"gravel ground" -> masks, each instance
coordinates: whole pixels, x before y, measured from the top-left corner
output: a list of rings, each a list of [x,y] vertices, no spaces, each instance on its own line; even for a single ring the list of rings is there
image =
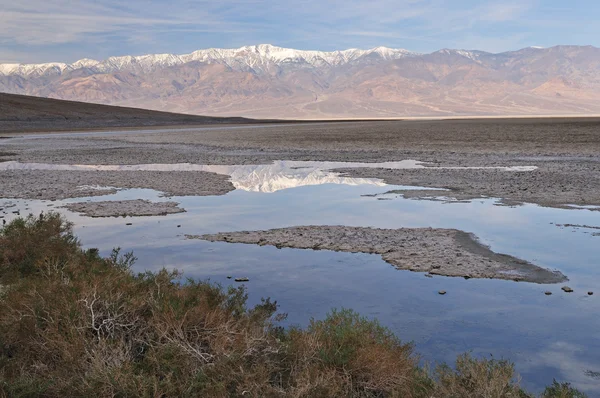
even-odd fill
[[[344,176],[358,178],[382,178],[387,184],[445,188],[449,190],[444,192],[410,191],[401,192],[405,197],[420,198],[438,194],[457,200],[467,200],[484,196],[502,198],[504,202],[513,204],[526,202],[553,207],[564,207],[568,204],[585,205],[597,205],[600,199],[600,162],[590,162],[564,165],[553,163],[537,163],[539,168],[535,171],[519,172],[511,172],[489,169],[470,169],[466,170],[440,169],[411,170],[369,169],[364,168],[339,170]]]
[[[40,170],[12,170],[0,172],[0,198],[11,198],[52,200],[113,194],[119,188],[141,188],[152,189],[162,192],[164,196],[196,196],[219,195],[232,191],[234,187],[228,180],[229,176],[206,172],[190,172],[174,171],[170,172],[150,171],[62,171]],[[97,189],[98,186],[103,187],[113,187],[108,189]]]
[[[188,238],[237,243],[253,244],[304,249],[370,253],[380,254],[385,261],[400,269],[446,276],[476,278],[489,278],[531,282],[536,283],[558,283],[567,280],[565,276],[558,272],[548,270],[510,256],[495,253],[477,242],[473,236],[467,233],[452,229],[411,228],[391,229],[380,229],[337,226],[306,226],[260,231],[247,231],[195,236],[188,236]]]
[[[62,206],[71,211],[81,213],[86,216],[93,217],[108,217],[131,216],[158,216],[185,212],[185,210],[179,207],[177,202],[153,202],[145,200],[127,200],[123,201],[88,202],[76,203],[72,203]]]
[[[525,119],[325,123],[207,128],[147,132],[129,131],[118,134],[90,133],[83,135],[52,134],[0,140],[0,160],[70,164],[136,164],[159,163],[234,164],[264,164],[276,160],[295,160],[377,162],[411,159],[430,162],[434,166],[514,166],[531,165],[539,167],[535,172],[504,172],[496,170],[454,170],[448,169],[402,170],[368,169],[344,170],[349,176],[381,178],[392,184],[451,188],[450,196],[460,199],[488,196],[504,199],[508,203],[528,202],[562,208],[565,204],[584,205],[600,205],[600,119],[566,119]],[[124,181],[110,173],[100,174],[90,182],[85,182],[89,175],[76,177],[71,173],[10,176],[10,172],[1,172],[0,196],[17,197],[48,197],[40,190],[60,191],[55,198],[65,197],[79,185],[110,185],[120,187],[141,187],[158,189],[168,194],[192,194],[221,194],[232,189],[205,175],[197,177],[176,176],[176,172],[167,172],[155,182],[136,171]],[[184,182],[189,178],[195,178],[201,187],[192,187]],[[53,180],[47,181],[48,176],[62,182],[55,189]],[[24,183],[15,185],[9,180],[21,178]]]

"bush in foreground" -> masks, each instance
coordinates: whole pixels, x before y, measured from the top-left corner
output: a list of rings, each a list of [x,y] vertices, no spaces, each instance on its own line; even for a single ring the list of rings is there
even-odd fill
[[[242,288],[224,289],[208,282],[182,281],[178,273],[165,271],[134,275],[129,269],[135,258],[130,254],[120,255],[118,249],[108,258],[101,258],[96,250],[83,251],[72,232],[71,225],[54,213],[12,221],[0,231],[0,284],[4,286],[0,298],[0,397],[63,397],[113,396],[184,397],[209,396],[294,397],[529,397],[515,382],[514,367],[508,362],[473,359],[467,355],[459,357],[454,368],[440,366],[431,374],[418,367],[412,345],[403,343],[387,329],[349,310],[333,311],[323,320],[311,322],[307,329],[278,327],[277,303],[267,300],[249,309],[246,303],[247,295]],[[568,385],[556,383],[544,392],[544,397],[583,397]]]

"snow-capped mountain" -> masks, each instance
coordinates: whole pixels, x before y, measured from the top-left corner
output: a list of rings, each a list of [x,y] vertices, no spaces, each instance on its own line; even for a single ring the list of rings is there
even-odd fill
[[[26,77],[33,76],[39,76],[52,73],[56,74],[60,74],[72,66],[62,63],[45,63],[43,64],[0,64],[0,75],[8,76],[13,75]]]
[[[112,57],[105,60],[82,59],[71,64],[51,63],[34,65],[18,64],[0,64],[0,92],[151,109],[156,110],[215,116],[240,116],[260,118],[357,118],[419,116],[488,115],[600,114],[600,49],[590,46],[559,46],[547,48],[532,47],[496,54],[476,50],[444,49],[428,54],[420,54],[401,49],[378,47],[367,50],[355,49],[328,52],[297,50],[264,44],[233,49],[205,49],[182,55],[164,54]]]
[[[262,44],[253,46],[247,46],[236,49],[221,49],[213,48],[182,55],[164,54],[156,54],[137,56],[131,56],[111,57],[103,61],[98,61],[90,59],[83,59],[71,64],[59,63],[33,64],[0,64],[0,75],[28,77],[49,74],[60,74],[81,69],[89,69],[94,72],[107,73],[130,69],[137,71],[148,72],[158,68],[174,66],[194,62],[223,64],[237,70],[252,70],[257,72],[268,71],[270,66],[277,66],[289,64],[304,65],[312,67],[337,66],[347,64],[369,55],[376,55],[386,60],[391,60],[419,54],[402,49],[394,49],[383,47],[379,47],[368,50],[352,49],[328,52],[318,51],[308,51],[277,47],[269,44]]]

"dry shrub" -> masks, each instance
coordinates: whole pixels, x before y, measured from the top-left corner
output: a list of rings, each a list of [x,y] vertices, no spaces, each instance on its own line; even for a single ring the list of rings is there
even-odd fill
[[[72,234],[71,226],[55,213],[13,221],[1,233],[2,275],[12,282],[0,301],[0,340],[2,344],[0,355],[0,388],[8,396],[30,396],[42,391],[44,396],[186,396],[195,396],[200,391],[208,391],[214,396],[226,396],[251,392],[258,395],[271,390],[271,358],[278,354],[279,346],[272,332],[270,320],[277,306],[268,300],[252,309],[246,308],[246,294],[242,288],[224,291],[221,287],[204,282],[187,281],[179,283],[179,274],[165,271],[134,275],[128,269],[135,259],[129,253],[121,257],[117,249],[108,259],[100,258],[95,250],[82,251]]]
[[[324,320],[311,322],[307,329],[277,327],[276,303],[267,299],[253,308],[246,307],[247,295],[243,288],[224,289],[218,285],[190,280],[182,281],[178,273],[165,271],[135,275],[129,270],[135,259],[132,254],[120,255],[118,248],[107,258],[101,258],[96,250],[83,251],[72,233],[71,225],[54,212],[12,222],[0,231],[0,281],[5,285],[0,296],[0,397],[114,397],[393,397],[526,397],[513,380],[513,367],[510,363],[471,359],[468,355],[458,358],[455,370],[439,367],[434,379],[419,367],[411,345],[402,343],[387,329],[349,310],[333,311]],[[544,397],[579,398],[569,386],[556,384]]]
[[[438,366],[435,372],[437,381],[435,396],[448,397],[499,398],[506,398],[529,397],[514,380],[515,376],[514,365],[508,361],[500,360],[476,359],[467,354],[458,356],[454,370],[446,365]]]
[[[291,379],[296,379],[297,396],[394,396],[410,397],[414,395],[416,380],[414,376],[418,361],[410,344],[403,344],[391,332],[374,321],[367,320],[351,310],[334,310],[322,321],[312,321],[306,331],[296,330],[290,332],[290,341],[289,350],[291,369],[296,370],[291,375]],[[327,391],[325,395],[310,390]]]
[[[25,219],[19,217],[0,229],[0,281],[5,281],[16,278],[30,275],[37,272],[42,272],[48,268],[63,266],[79,254],[79,243],[72,232],[72,224],[63,219],[58,213],[51,212],[47,214],[42,214],[38,217],[30,215]]]
[[[542,394],[542,398],[586,398],[586,395],[572,387],[569,383],[560,383],[554,380],[552,385],[548,386]]]

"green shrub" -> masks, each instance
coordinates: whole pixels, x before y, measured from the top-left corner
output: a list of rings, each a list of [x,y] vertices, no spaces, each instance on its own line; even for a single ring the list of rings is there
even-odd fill
[[[78,255],[79,244],[72,231],[72,224],[63,219],[58,213],[51,212],[37,216],[29,215],[26,219],[18,218],[9,223],[0,230],[0,282],[20,277],[28,276],[35,273],[46,272],[61,268],[71,261]]]
[[[585,398],[588,396],[575,389],[568,383],[560,383],[554,380],[552,385],[547,387],[543,393],[541,398]]]
[[[504,360],[475,359],[468,354],[458,356],[454,370],[446,365],[440,365],[435,369],[436,386],[435,390],[437,396],[450,397],[464,397],[483,398],[487,397],[508,398],[524,398],[530,396],[519,387],[516,377],[513,364]]]
[[[334,310],[321,321],[312,320],[307,330],[293,329],[289,331],[288,358],[285,362],[291,364],[290,369],[299,369],[290,375],[292,385],[299,396],[395,396],[412,397],[418,389],[420,382],[416,376],[418,358],[414,355],[411,344],[403,344],[392,334],[390,330],[380,326],[378,322],[367,320],[351,310],[344,309],[340,311]]]

